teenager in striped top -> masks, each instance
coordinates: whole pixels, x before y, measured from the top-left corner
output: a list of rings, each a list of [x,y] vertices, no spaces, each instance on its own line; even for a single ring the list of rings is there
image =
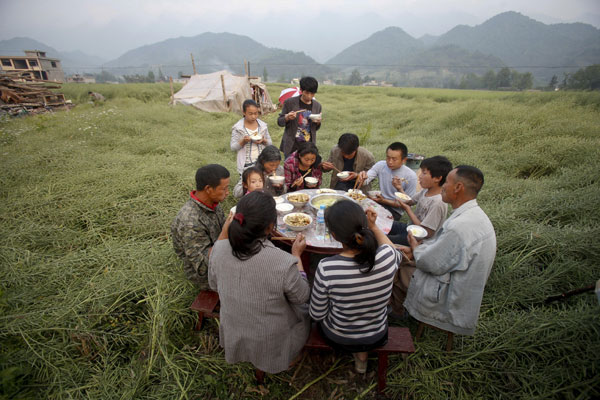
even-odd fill
[[[310,305],[310,316],[318,322],[323,336],[332,347],[353,353],[356,371],[360,373],[366,372],[368,351],[385,344],[387,340],[387,305],[390,298],[394,277],[401,259],[400,253],[396,251],[392,243],[375,223],[378,214],[372,209],[368,209],[366,214],[358,204],[352,201],[342,200],[326,209],[325,221],[331,235],[343,245],[343,251],[338,255],[325,258],[319,263],[315,276]]]

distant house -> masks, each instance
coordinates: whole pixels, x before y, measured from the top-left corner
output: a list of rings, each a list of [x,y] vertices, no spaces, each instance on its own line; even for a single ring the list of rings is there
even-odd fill
[[[66,78],[67,82],[80,83],[96,83],[95,77],[92,75],[85,75],[75,74]]]
[[[21,73],[21,76],[28,76],[32,78],[51,81],[64,82],[64,74],[62,69],[60,60],[47,57],[45,52],[37,50],[24,50],[25,56],[0,56],[0,71],[7,72],[16,72]]]

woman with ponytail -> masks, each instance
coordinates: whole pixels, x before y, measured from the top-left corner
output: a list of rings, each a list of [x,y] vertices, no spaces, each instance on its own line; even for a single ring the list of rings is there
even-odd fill
[[[325,221],[331,235],[342,244],[343,249],[340,254],[322,259],[316,271],[310,304],[310,316],[317,321],[323,337],[334,348],[353,353],[356,373],[366,373],[368,351],[387,343],[387,307],[391,293],[395,274],[402,257],[383,231],[379,229],[375,223],[377,216],[374,210],[368,209],[366,214],[357,203],[345,200],[335,203],[325,211]]]
[[[308,337],[310,325],[306,304],[310,296],[310,290],[300,257],[306,245],[303,234],[299,234],[293,244],[292,255],[277,248],[267,238],[276,223],[275,199],[260,190],[248,194],[239,201],[234,215],[230,215],[210,255],[209,266],[209,283],[211,288],[219,293],[221,307],[219,332],[220,344],[225,349],[225,358],[228,363],[249,362],[262,371],[276,373],[287,369],[301,351]]]

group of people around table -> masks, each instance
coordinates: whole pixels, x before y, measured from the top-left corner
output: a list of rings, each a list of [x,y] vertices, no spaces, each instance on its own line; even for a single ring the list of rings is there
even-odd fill
[[[419,177],[406,164],[409,149],[397,141],[387,147],[385,160],[375,162],[372,153],[360,146],[358,137],[350,133],[342,134],[325,162],[321,159],[316,146],[316,132],[321,124],[321,105],[313,99],[318,85],[314,78],[306,77],[299,82],[302,95],[286,100],[277,123],[285,128],[280,149],[273,146],[266,124],[258,118],[258,106],[250,100],[244,103],[244,117],[232,127],[231,149],[237,152],[237,172],[242,176],[232,193],[239,198],[235,212],[226,217],[219,204],[229,195],[230,171],[218,164],[205,165],[196,171],[196,187],[173,221],[171,228],[174,250],[183,261],[186,276],[202,290],[211,289],[218,292],[221,304],[219,334],[227,363],[250,362],[257,368],[271,374],[288,369],[298,358],[309,334],[311,319],[316,322],[324,339],[333,347],[353,354],[357,373],[366,372],[368,351],[387,342],[388,316],[404,317],[408,314],[419,321],[459,334],[474,334],[484,289],[496,253],[496,236],[490,220],[477,203],[477,196],[484,182],[483,173],[475,167],[464,165],[454,167],[446,157],[436,156],[423,160]],[[388,235],[376,226],[377,213],[371,208],[366,210],[351,200],[340,200],[325,210],[325,222],[330,235],[342,244],[341,253],[319,261],[311,288],[301,256],[306,247],[304,234],[298,233],[288,253],[269,241],[277,222],[274,196],[308,187],[306,177],[311,176],[321,185],[323,171],[349,171],[343,180],[332,174],[329,187],[340,190],[358,187],[367,193],[373,180],[378,179],[379,191],[372,198],[391,212],[395,220]],[[427,233],[425,240],[417,240],[398,219],[405,213],[412,224],[423,226]],[[413,199],[407,203],[397,199],[395,192],[405,193]],[[448,203],[454,212],[446,220]],[[273,175],[286,177],[283,181],[271,179]],[[422,190],[416,194],[418,180]]]

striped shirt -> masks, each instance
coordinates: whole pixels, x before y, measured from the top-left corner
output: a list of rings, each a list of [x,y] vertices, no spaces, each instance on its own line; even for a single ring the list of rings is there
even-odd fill
[[[386,244],[379,247],[376,252],[375,265],[369,273],[362,273],[353,258],[338,255],[322,259],[316,271],[310,304],[310,315],[314,320],[321,321],[324,332],[332,340],[341,344],[371,344],[382,338],[387,330],[387,307],[392,289],[394,277],[402,256],[391,246]]]

